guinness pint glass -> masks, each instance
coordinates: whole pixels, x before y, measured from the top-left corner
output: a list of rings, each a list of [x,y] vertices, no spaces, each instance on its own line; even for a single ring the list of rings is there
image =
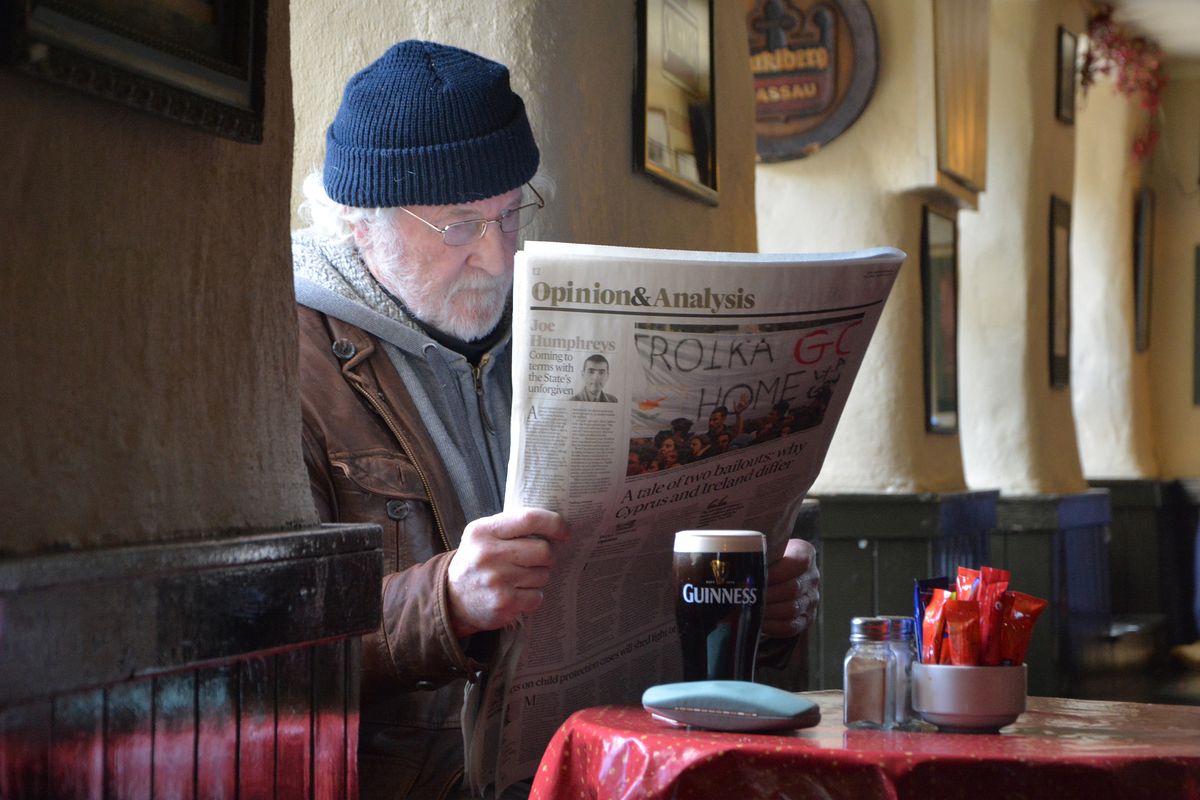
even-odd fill
[[[676,533],[674,543],[674,575],[676,619],[682,650],[684,680],[753,680],[753,671],[765,602],[766,573],[765,536],[760,532],[735,530],[689,530]]]

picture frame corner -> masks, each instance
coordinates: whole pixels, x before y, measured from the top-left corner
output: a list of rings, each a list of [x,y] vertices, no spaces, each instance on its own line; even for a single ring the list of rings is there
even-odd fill
[[[1079,37],[1065,26],[1060,24],[1057,29],[1055,66],[1056,64],[1055,93],[1055,119],[1067,125],[1075,125],[1076,99],[1078,80]]]
[[[925,421],[925,431],[935,434],[956,434],[958,430],[958,359],[957,344],[958,322],[958,231],[956,215],[933,204],[922,204],[921,240],[919,257],[921,278]],[[950,318],[944,316],[948,310]]]
[[[638,0],[638,67],[634,95],[634,169],[671,189],[713,206],[719,205],[719,194],[715,99],[714,0]],[[695,26],[696,46],[664,54],[667,44],[657,48],[652,40],[652,22],[662,34],[667,8],[690,19],[699,14],[699,25]],[[656,52],[659,60],[650,62]]]

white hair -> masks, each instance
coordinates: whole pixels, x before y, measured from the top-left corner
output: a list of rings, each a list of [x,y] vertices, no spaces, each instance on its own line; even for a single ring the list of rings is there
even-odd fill
[[[302,192],[305,198],[298,207],[298,213],[302,220],[310,224],[321,237],[334,244],[344,244],[353,241],[353,226],[361,224],[367,228],[369,241],[380,241],[377,237],[388,236],[395,237],[394,226],[386,224],[395,216],[395,209],[388,207],[364,208],[344,205],[330,198],[324,188],[322,169],[315,169],[306,176],[302,184]],[[548,203],[552,199],[556,188],[554,180],[538,172],[529,181]]]
[[[320,236],[331,243],[340,244],[349,243],[353,238],[353,225],[363,224],[373,231],[380,222],[390,220],[394,210],[387,208],[362,208],[344,205],[330,198],[323,186],[323,173],[319,168],[307,174],[302,184],[302,192],[305,198],[298,207],[298,213],[302,220],[310,224]]]

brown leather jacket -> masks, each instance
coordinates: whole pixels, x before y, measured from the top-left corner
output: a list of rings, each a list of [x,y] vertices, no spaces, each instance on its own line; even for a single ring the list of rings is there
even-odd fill
[[[384,535],[383,619],[381,629],[364,640],[359,755],[362,797],[441,797],[454,792],[464,764],[459,714],[465,685],[485,668],[452,633],[448,608],[447,569],[465,520],[443,464],[421,422],[417,408],[379,342],[361,328],[298,305],[304,456],[318,513],[327,522],[369,522],[381,525]]]

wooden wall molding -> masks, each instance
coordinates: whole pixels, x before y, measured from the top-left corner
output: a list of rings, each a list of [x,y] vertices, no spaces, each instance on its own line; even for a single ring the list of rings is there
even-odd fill
[[[13,559],[0,563],[0,613],[4,622],[0,648],[0,707],[38,698],[280,649],[304,643],[355,635],[374,629],[379,621],[382,568],[381,531],[374,525],[335,525],[303,530],[268,533],[231,539],[86,551]]]

